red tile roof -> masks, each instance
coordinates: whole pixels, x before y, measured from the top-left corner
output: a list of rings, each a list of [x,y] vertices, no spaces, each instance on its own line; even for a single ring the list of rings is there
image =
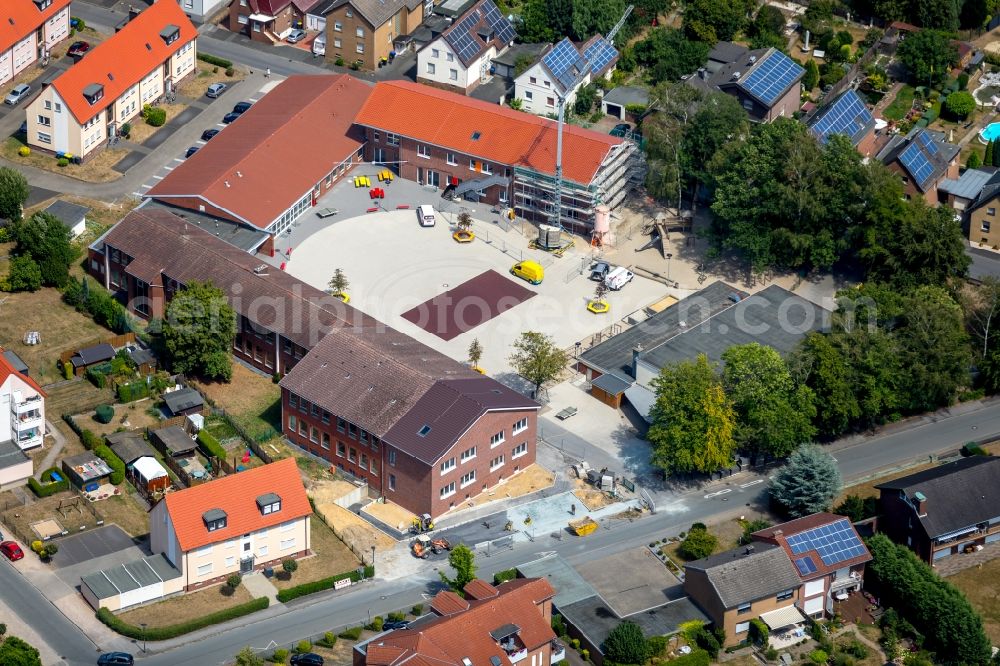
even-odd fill
[[[132,20],[116,34],[95,47],[81,60],[53,81],[52,85],[80,124],[86,123],[109,106],[130,88],[139,82],[187,43],[196,38],[198,32],[175,0],[158,0]],[[91,105],[83,95],[84,89],[91,84],[101,84],[104,88],[103,98]],[[180,29],[179,37],[168,46],[159,33],[172,24]]]
[[[829,525],[842,520],[849,520],[844,516],[823,512],[813,514],[764,529],[753,533],[752,537],[757,540],[775,544],[783,548],[792,562],[804,556],[810,556],[817,568],[817,572],[804,575],[799,571],[800,577],[805,580],[820,578],[841,569],[854,566],[871,560],[872,558],[866,548],[864,554],[838,563],[831,566],[825,565],[817,550],[811,550],[794,554],[786,541],[790,537],[825,525]],[[862,539],[852,524],[851,528],[857,538]]]
[[[286,458],[267,465],[231,475],[167,495],[164,500],[181,548],[184,552],[309,515],[311,508],[294,458]],[[220,509],[227,514],[226,528],[208,532],[202,515],[211,509]],[[256,498],[269,493],[277,494],[281,499],[281,509],[275,513],[263,515],[257,506]]]
[[[19,372],[9,363],[3,355],[3,348],[0,348],[0,384],[2,384],[12,375],[16,376],[26,383],[44,397],[47,397],[42,388],[29,376]]]
[[[52,4],[41,12],[33,0],[2,0],[4,18],[0,20],[0,53],[3,53],[36,30],[46,21],[70,4],[70,0],[53,0]]]
[[[546,579],[517,579],[498,586],[499,595],[489,599],[468,601],[469,608],[450,615],[417,621],[408,628],[394,631],[368,644],[364,663],[368,666],[388,666],[405,663],[409,666],[422,665],[461,665],[466,657],[475,665],[491,664],[491,657],[498,657],[500,666],[509,666],[511,662],[506,653],[489,633],[512,623],[518,628],[517,638],[529,651],[537,649],[556,637],[539,606],[543,601],[553,598],[555,591]],[[435,597],[432,609],[436,608],[438,600],[446,595],[457,596],[446,590]]]
[[[480,579],[475,579],[467,584],[463,589],[468,598],[476,600],[481,600],[496,597],[499,593],[497,588]]]
[[[288,78],[151,189],[146,196],[179,205],[189,205],[176,200],[180,197],[201,199],[229,213],[234,220],[265,229],[344,160],[359,150],[363,143],[360,129],[352,127],[354,116],[372,90],[371,85],[346,75],[301,75]]]
[[[409,81],[378,82],[356,116],[357,123],[504,165],[529,167],[545,174],[554,174],[557,132],[555,121]],[[611,149],[621,143],[622,139],[567,124],[564,129],[563,168],[565,178],[583,185],[589,184]]]

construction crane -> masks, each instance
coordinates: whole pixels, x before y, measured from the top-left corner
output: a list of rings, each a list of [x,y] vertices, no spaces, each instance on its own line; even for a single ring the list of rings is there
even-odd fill
[[[557,93],[558,108],[557,131],[557,144],[555,174],[555,206],[554,213],[555,225],[562,231],[563,227],[561,222],[563,171],[562,153],[563,145],[563,135],[565,120],[565,109],[567,97],[592,70],[594,62],[592,58],[586,62],[584,71],[580,72],[571,85],[567,87],[564,94]],[[604,38],[612,47],[614,38],[621,29],[634,9],[634,5],[629,5],[617,23]]]

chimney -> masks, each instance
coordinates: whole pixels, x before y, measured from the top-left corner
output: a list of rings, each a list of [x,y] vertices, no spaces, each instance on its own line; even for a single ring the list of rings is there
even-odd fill
[[[913,500],[918,517],[925,517],[927,514],[927,498],[922,492],[916,491],[913,496]]]
[[[707,80],[708,78],[708,73],[706,68],[703,67],[698,69],[698,74],[699,78],[703,80]]]
[[[643,348],[641,344],[637,344],[632,350],[632,374],[633,378],[637,377],[637,368],[638,364]]]

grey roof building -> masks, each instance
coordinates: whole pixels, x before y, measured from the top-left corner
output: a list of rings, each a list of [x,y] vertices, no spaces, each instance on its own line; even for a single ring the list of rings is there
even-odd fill
[[[78,350],[71,358],[70,361],[74,368],[85,368],[89,366],[109,361],[115,356],[115,351],[113,346],[107,343],[103,343]]]
[[[124,431],[107,435],[106,439],[113,452],[127,465],[129,465],[139,458],[147,456],[156,456],[153,449],[138,432],[130,431]]]
[[[649,94],[647,89],[643,88],[628,86],[619,86],[606,93],[602,100],[602,106],[605,113],[616,117],[620,119],[624,119],[625,110],[628,105],[637,105],[645,107],[649,106]]]
[[[195,441],[181,428],[177,426],[171,426],[156,430],[151,433],[151,439],[165,455],[172,456],[183,456],[194,452],[196,448]]]
[[[85,230],[86,216],[90,209],[86,207],[62,200],[57,200],[43,211],[53,216],[57,219],[70,231],[71,237],[75,237],[81,234]]]
[[[901,167],[920,192],[927,192],[933,190],[947,174],[950,166],[960,152],[960,146],[947,142],[944,133],[916,127],[905,135],[894,135],[876,155],[876,159],[888,166],[898,161]]]
[[[5,349],[3,353],[4,358],[16,372],[27,375],[29,374],[29,367],[14,351]]]
[[[794,566],[782,548],[770,544],[756,545],[749,547],[741,547],[713,555],[707,558],[686,564],[685,570],[688,577],[694,572],[702,572],[725,609],[735,608],[742,604],[773,596],[784,590],[799,587],[800,579]],[[686,580],[684,589],[690,593]]]
[[[996,179],[998,168],[991,166],[965,170],[958,179],[943,179],[938,187],[939,191],[948,195],[959,203],[964,204],[959,208],[964,210],[968,205],[976,201],[986,186]],[[958,208],[953,201],[949,201],[954,207]],[[996,182],[992,186],[996,188]]]
[[[184,388],[166,393],[163,396],[164,401],[173,416],[186,415],[196,413],[200,413],[204,406],[204,400],[199,392],[190,388]]]

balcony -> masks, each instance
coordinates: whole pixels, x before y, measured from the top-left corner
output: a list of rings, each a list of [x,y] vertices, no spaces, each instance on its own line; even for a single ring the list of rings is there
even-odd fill
[[[513,664],[517,663],[523,660],[528,656],[528,652],[527,648],[522,648],[513,652],[505,651],[510,662]]]
[[[19,415],[23,413],[35,410],[40,410],[42,403],[42,399],[40,395],[35,395],[25,399],[19,400],[17,398],[17,394],[15,391],[15,397],[12,403],[12,411]]]
[[[11,423],[14,430],[23,430],[27,428],[40,426],[42,417],[41,410],[34,410],[15,415],[12,415]]]
[[[861,576],[856,572],[851,572],[850,575],[842,578],[838,578],[832,581],[830,587],[831,593],[848,588],[858,586],[862,581]]]
[[[41,445],[43,440],[43,433],[41,428],[34,428],[24,431],[20,431],[16,433],[15,441],[20,449],[25,450]]]

